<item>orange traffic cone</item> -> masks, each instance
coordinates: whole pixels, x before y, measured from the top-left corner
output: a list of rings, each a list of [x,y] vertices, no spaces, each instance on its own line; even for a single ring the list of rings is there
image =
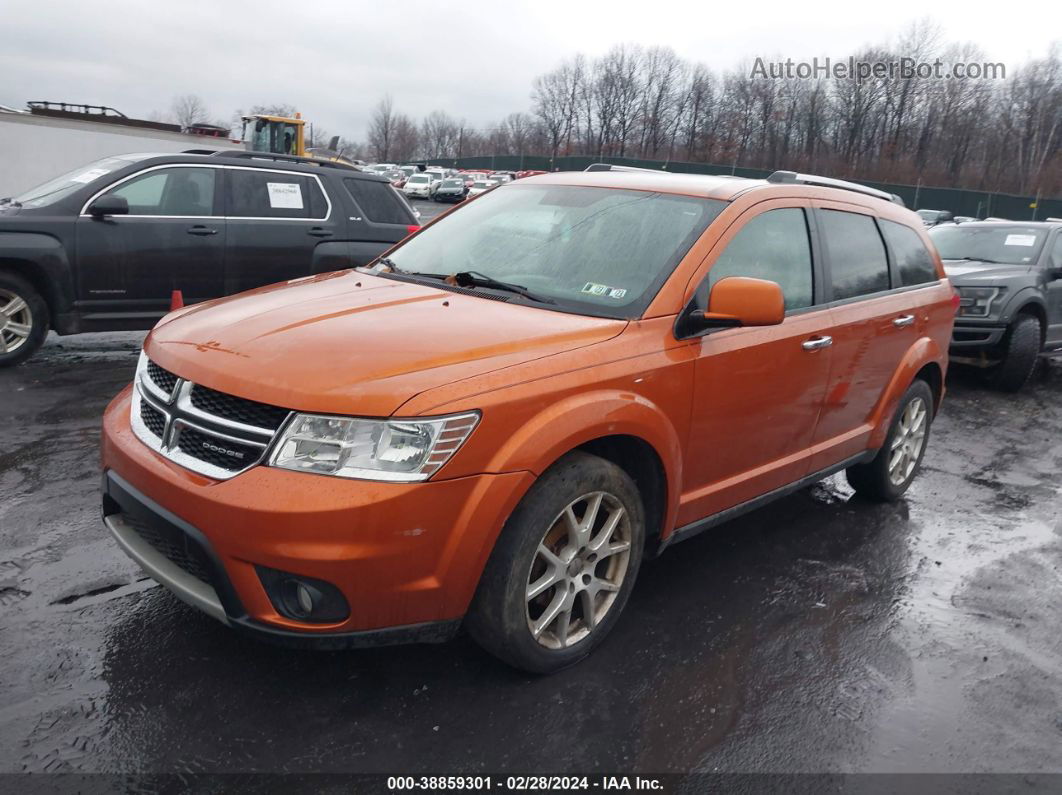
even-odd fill
[[[183,295],[181,290],[173,290],[171,293],[170,312],[181,308],[184,306]]]

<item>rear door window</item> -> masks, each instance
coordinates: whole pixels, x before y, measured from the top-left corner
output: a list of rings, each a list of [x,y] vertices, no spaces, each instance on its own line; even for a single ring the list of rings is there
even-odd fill
[[[227,214],[233,217],[270,218],[324,219],[326,203],[315,180],[305,175],[246,169],[230,169],[228,173]]]
[[[415,218],[409,210],[405,200],[400,197],[389,183],[353,178],[344,178],[344,185],[365,219],[377,223],[409,225],[415,223]]]
[[[783,208],[768,211],[756,216],[746,223],[728,244],[709,271],[706,298],[712,286],[723,278],[730,276],[752,277],[776,282],[782,287],[786,310],[805,308],[814,304],[812,256],[806,219],[802,208]]]
[[[933,259],[919,235],[913,230],[900,224],[882,219],[880,223],[882,232],[893,254],[899,275],[901,286],[910,286],[934,282],[939,279]]]
[[[833,210],[821,210],[819,214],[829,258],[834,300],[843,300],[884,291],[890,289],[890,278],[885,247],[874,219],[870,216],[849,212]]]

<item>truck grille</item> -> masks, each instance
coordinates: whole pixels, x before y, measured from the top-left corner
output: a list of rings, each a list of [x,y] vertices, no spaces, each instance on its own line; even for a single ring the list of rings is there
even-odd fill
[[[185,427],[180,430],[177,439],[177,446],[181,451],[194,458],[225,470],[235,472],[245,469],[249,463],[255,463],[261,455],[261,449],[250,446],[232,442],[194,428]]]
[[[191,387],[191,404],[204,412],[236,422],[272,430],[278,429],[290,412],[286,409],[222,393],[197,384]]]
[[[227,479],[261,462],[265,456],[274,437],[289,415],[289,410],[216,391],[183,379],[163,369],[144,357],[138,370],[133,399],[132,429],[142,442],[166,458],[188,469],[218,480]]]
[[[165,425],[165,415],[150,404],[144,400],[141,405],[141,418],[146,426],[154,435],[160,439],[163,437]]]
[[[172,394],[175,385],[178,377],[153,362],[149,361],[147,368],[149,378],[166,394]]]

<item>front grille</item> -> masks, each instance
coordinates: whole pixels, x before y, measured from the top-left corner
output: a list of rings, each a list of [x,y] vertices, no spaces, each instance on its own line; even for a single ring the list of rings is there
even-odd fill
[[[147,367],[148,374],[152,381],[164,392],[168,395],[172,393],[178,377],[151,361],[149,361]]]
[[[123,521],[136,532],[138,536],[170,561],[192,576],[207,584],[211,584],[211,575],[212,567],[208,557],[201,547],[179,530],[168,526],[149,523],[131,514],[122,514]]]
[[[229,441],[212,434],[204,433],[194,428],[182,427],[177,440],[177,446],[180,451],[192,457],[216,467],[233,472],[241,470],[253,463],[261,456],[262,448]]]
[[[150,432],[161,439],[165,428],[165,416],[145,400],[141,402],[141,419]]]
[[[195,408],[218,417],[252,426],[277,430],[289,414],[289,410],[219,392],[197,384],[191,388],[191,403]]]

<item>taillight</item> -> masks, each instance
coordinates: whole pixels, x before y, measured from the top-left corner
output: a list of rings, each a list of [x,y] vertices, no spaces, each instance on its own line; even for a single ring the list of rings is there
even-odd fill
[[[420,225],[412,224],[407,226],[407,236],[417,231],[421,228]]]

